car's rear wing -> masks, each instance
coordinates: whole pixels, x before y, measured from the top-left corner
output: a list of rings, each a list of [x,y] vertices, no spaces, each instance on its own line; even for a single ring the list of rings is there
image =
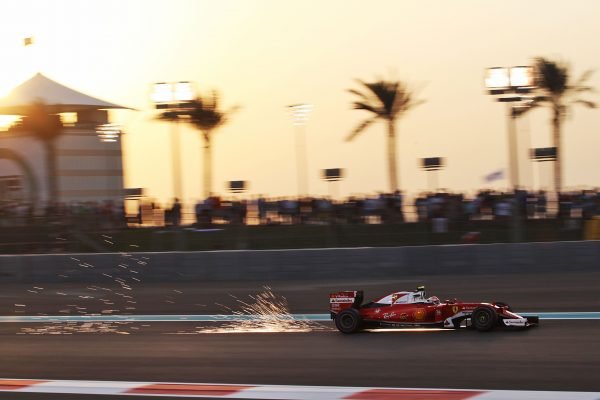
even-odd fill
[[[353,307],[358,308],[362,303],[364,295],[362,289],[357,291],[343,291],[334,293],[330,293],[330,312],[332,315],[338,313],[347,308]]]

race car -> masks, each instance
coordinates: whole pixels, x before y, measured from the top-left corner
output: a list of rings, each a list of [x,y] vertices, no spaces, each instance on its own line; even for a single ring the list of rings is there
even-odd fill
[[[416,290],[394,292],[369,303],[363,304],[363,291],[343,291],[330,294],[330,313],[338,330],[347,334],[370,328],[404,328],[408,327],[457,329],[462,326],[473,328],[479,331],[489,331],[498,327],[526,328],[540,324],[538,316],[522,316],[514,313],[508,305],[500,302],[484,303],[469,303],[456,300],[446,300],[442,303],[436,296],[426,297],[425,286],[419,286]]]

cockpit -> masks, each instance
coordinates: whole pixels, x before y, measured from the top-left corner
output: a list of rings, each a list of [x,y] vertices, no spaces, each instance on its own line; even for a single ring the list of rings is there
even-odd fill
[[[383,306],[390,305],[407,304],[422,303],[435,304],[439,304],[440,300],[435,296],[427,297],[424,286],[420,286],[416,290],[412,292],[404,291],[399,292],[395,292],[384,297],[372,303],[375,306]]]

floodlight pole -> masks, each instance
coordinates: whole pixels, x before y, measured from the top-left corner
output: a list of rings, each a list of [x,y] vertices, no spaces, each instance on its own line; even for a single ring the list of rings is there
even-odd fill
[[[291,112],[295,129],[297,176],[298,197],[309,195],[309,187],[307,174],[308,164],[306,146],[306,125],[309,113],[312,109],[312,105],[302,103],[288,106]]]
[[[189,82],[178,82],[174,83],[155,83],[154,90],[153,100],[157,109],[161,109],[173,112],[174,118],[171,122],[171,142],[173,185],[173,197],[183,201],[182,184],[180,141],[179,116],[178,111],[180,111],[183,104],[190,101],[193,97],[193,89]]]
[[[516,120],[520,113],[512,103],[521,102],[525,99],[517,94],[526,93],[535,87],[532,71],[532,67],[526,66],[518,66],[509,68],[488,68],[488,76],[486,79],[486,86],[490,94],[495,95],[516,94],[498,98],[498,101],[507,103],[508,118],[507,122],[508,142],[508,158],[510,181],[512,187],[515,193],[519,186],[519,172],[517,148],[516,127]]]
[[[507,103],[508,119],[508,141],[509,147],[508,151],[509,155],[509,166],[510,170],[511,182],[513,190],[517,190],[519,186],[519,166],[517,149],[516,126],[516,121],[517,115],[514,107],[511,103]]]
[[[518,167],[518,158],[516,140],[516,119],[521,113],[512,103],[528,100],[518,94],[528,93],[535,88],[535,82],[533,68],[529,66],[515,66],[508,68],[488,68],[488,72],[486,78],[486,86],[490,94],[495,95],[507,95],[499,98],[498,101],[507,103],[508,117],[508,129],[509,160],[510,178],[514,193],[511,223],[511,238],[513,242],[518,242],[522,240],[522,222],[519,214],[518,193],[519,180]]]
[[[110,160],[111,154],[111,144],[119,141],[122,134],[120,125],[107,123],[96,126],[96,132],[100,142],[104,143],[104,148],[105,154],[104,158],[105,164],[105,196],[107,201],[112,199],[111,190],[111,178],[110,171],[111,164]]]
[[[307,195],[308,191],[308,185],[306,173],[307,166],[306,147],[306,124],[296,125],[296,148],[297,170],[298,194],[299,198],[301,196]]]
[[[174,197],[182,201],[181,165],[180,147],[179,126],[179,117],[176,117],[175,121],[171,124],[172,126],[171,142],[172,156],[173,184],[173,189]]]

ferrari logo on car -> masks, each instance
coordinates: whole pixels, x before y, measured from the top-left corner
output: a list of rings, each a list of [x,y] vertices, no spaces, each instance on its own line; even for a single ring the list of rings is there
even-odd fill
[[[453,306],[452,308],[452,312],[455,314],[459,311],[459,307],[457,306]]]

